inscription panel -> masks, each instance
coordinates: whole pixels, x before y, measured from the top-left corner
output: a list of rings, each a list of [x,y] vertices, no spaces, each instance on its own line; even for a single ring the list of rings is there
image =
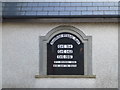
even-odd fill
[[[78,37],[70,33],[64,32],[65,33],[61,33],[54,36],[49,42],[48,44],[47,42],[47,75],[84,75],[84,45]]]

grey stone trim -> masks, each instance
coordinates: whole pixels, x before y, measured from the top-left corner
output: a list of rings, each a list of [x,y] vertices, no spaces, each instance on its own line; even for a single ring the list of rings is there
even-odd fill
[[[53,29],[49,32],[45,35],[47,36],[40,36],[39,40],[40,38],[40,61],[39,65],[40,63],[39,75],[47,75],[47,44],[52,38],[53,37],[57,34],[64,32],[68,32],[73,34],[77,36],[84,44],[84,75],[92,75],[92,38],[91,36],[87,36],[80,30],[72,26],[71,26],[61,25],[63,26],[59,26]]]
[[[35,75],[35,78],[91,78],[95,79],[96,77],[96,75],[43,75],[45,76],[39,75]]]

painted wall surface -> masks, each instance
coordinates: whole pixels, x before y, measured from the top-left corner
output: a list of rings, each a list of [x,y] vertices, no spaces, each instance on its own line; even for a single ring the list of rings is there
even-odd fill
[[[2,31],[1,26],[3,25],[0,25],[0,90],[2,87]]]
[[[116,23],[66,23],[3,23],[3,37],[2,35],[3,41],[3,80],[2,82],[3,88],[68,88],[66,87],[73,88],[117,88],[118,86],[118,24]],[[75,27],[79,29],[85,33],[87,35],[92,36],[92,60],[93,74],[97,77],[92,79],[88,78],[76,78],[78,79],[70,78],[47,78],[37,79],[33,77],[36,77],[34,76],[39,74],[39,36],[43,36],[45,35],[51,30],[56,27],[62,25],[70,25]]]
[[[119,2],[119,0],[0,0],[3,2]]]
[[[0,90],[2,87],[2,20],[1,15],[2,17],[2,12],[0,12]],[[2,3],[0,1],[0,11],[2,11]]]
[[[120,59],[119,61],[120,57],[120,45],[119,47],[120,43],[120,23],[118,23],[118,86],[119,90],[120,90]]]

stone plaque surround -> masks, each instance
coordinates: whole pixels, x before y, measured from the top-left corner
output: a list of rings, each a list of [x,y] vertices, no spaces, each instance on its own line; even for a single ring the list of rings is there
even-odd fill
[[[40,47],[39,54],[40,58],[39,65],[39,75],[34,76],[37,78],[95,78],[96,76],[92,74],[92,36],[87,36],[80,30],[75,27],[71,26],[63,25],[61,26],[59,26],[53,29],[46,34],[46,36],[40,36],[39,39],[39,43],[40,41],[39,46]],[[50,40],[56,35],[60,33],[63,33],[64,32],[70,33],[78,37],[82,42],[83,44],[84,42],[84,75],[47,75],[47,42],[48,44]]]

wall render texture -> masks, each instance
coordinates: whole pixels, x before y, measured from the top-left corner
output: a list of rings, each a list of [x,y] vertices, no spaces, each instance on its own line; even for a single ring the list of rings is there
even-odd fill
[[[117,88],[118,86],[118,24],[116,23],[9,23],[5,22],[7,23],[3,23],[3,30],[2,34],[3,34],[2,38],[3,46],[3,77],[2,84],[3,88],[68,88],[66,87],[73,88]],[[47,78],[37,79],[33,77],[36,77],[34,76],[39,74],[39,36],[44,36],[51,30],[56,27],[62,25],[70,25],[75,27],[79,29],[89,36],[92,36],[92,62],[93,74],[97,77],[92,79],[88,78],[81,78],[77,79],[71,78],[54,78],[56,79],[51,78]]]

